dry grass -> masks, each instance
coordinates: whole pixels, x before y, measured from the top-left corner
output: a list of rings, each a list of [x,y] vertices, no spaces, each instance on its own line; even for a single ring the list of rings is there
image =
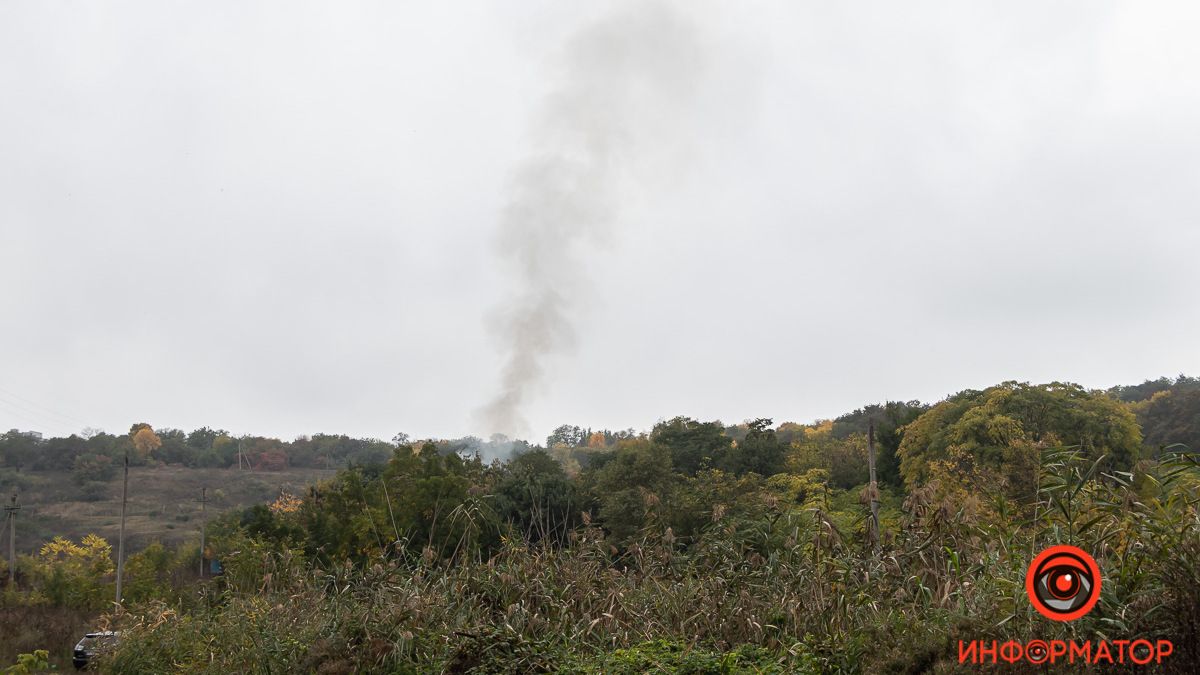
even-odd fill
[[[127,527],[130,548],[135,551],[155,540],[173,544],[197,539],[199,529],[201,488],[208,487],[208,514],[210,518],[222,512],[273,500],[284,490],[302,494],[306,486],[334,474],[334,470],[314,469],[292,469],[276,472],[254,472],[231,469],[206,469],[175,466],[131,467]],[[22,509],[17,541],[18,553],[31,553],[55,535],[77,539],[88,533],[95,533],[115,543],[119,527],[121,480],[119,475],[107,483],[104,499],[84,502],[80,489],[72,480],[69,472],[22,472],[21,477],[25,487],[19,492]]]
[[[50,664],[60,670],[72,670],[71,660],[72,648],[88,630],[92,630],[96,615],[87,611],[64,608],[40,607],[0,607],[0,667],[14,663],[18,654],[32,652],[37,649],[46,649],[50,654]]]
[[[681,548],[671,531],[649,526],[638,540],[619,551],[595,525],[574,530],[566,548],[534,546],[514,538],[486,558],[467,554],[448,560],[406,549],[363,565],[316,563],[262,541],[244,537],[224,560],[227,574],[186,607],[150,602],[121,617],[124,645],[103,668],[112,672],[283,672],[606,673],[679,672],[697,673],[960,672],[954,645],[961,640],[1171,639],[1177,652],[1158,672],[1197,672],[1200,622],[1200,484],[1194,460],[1166,462],[1154,470],[1154,488],[1140,496],[1120,474],[1098,482],[1068,453],[1047,451],[1034,520],[1026,520],[1000,500],[993,515],[964,509],[956,494],[919,489],[908,496],[905,521],[878,550],[859,534],[835,538],[821,509],[785,508],[767,498],[753,514],[717,516],[690,546]],[[1023,597],[1029,551],[1067,539],[1094,553],[1104,572],[1104,595],[1094,611],[1072,623],[1046,622]],[[704,662],[684,666],[694,656]]]

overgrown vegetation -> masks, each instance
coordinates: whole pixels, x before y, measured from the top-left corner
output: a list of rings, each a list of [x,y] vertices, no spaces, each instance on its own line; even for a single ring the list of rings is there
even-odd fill
[[[920,672],[957,670],[957,640],[1169,638],[1177,650],[1165,667],[1189,673],[1200,660],[1200,460],[1183,446],[1142,447],[1139,404],[1061,384],[1037,386],[1007,383],[979,392],[966,392],[931,407],[913,403],[870,407],[830,422],[802,425],[756,420],[734,427],[680,417],[662,422],[649,433],[609,437],[577,427],[559,428],[548,447],[523,450],[507,462],[488,463],[438,443],[397,443],[384,463],[355,465],[305,492],[216,518],[208,530],[210,551],[224,566],[224,576],[202,582],[173,571],[196,556],[153,547],[130,559],[126,609],[105,619],[123,634],[121,648],[99,664],[111,672],[296,672],[607,673]],[[1073,623],[1050,622],[1035,612],[1025,596],[1024,575],[1033,554],[1056,543],[1072,543],[1094,554],[1103,573],[1103,593],[1095,610]],[[89,579],[107,579],[95,541],[57,543],[27,563],[43,565],[24,601],[44,605],[90,603]],[[872,492],[865,468],[868,424],[878,431],[880,486]],[[880,536],[874,536],[867,505],[873,495],[880,503]]]

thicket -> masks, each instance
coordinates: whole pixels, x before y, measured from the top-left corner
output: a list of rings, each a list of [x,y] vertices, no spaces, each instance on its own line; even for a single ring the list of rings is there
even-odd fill
[[[1145,446],[1137,403],[1059,383],[1037,386],[1006,383],[981,391],[967,391],[931,407],[912,402],[865,408],[829,422],[775,427],[765,418],[732,427],[680,417],[660,422],[649,434],[610,436],[573,426],[557,429],[548,448],[524,449],[506,462],[490,462],[444,443],[392,444],[385,461],[351,466],[306,492],[219,517],[208,528],[209,555],[220,560],[225,574],[199,584],[178,569],[198,551],[145,551],[132,570],[126,607],[106,620],[124,633],[122,648],[99,665],[110,672],[325,672],[576,673],[943,672],[957,670],[957,640],[1169,638],[1177,648],[1166,667],[1190,673],[1200,662],[1200,468],[1196,455],[1180,445]],[[1034,611],[1024,594],[1025,569],[1035,553],[1058,542],[1076,544],[1095,555],[1104,578],[1098,607],[1075,623],[1049,622]],[[75,588],[73,597],[88,598],[87,572],[75,576],[82,589],[30,571],[33,598],[70,603],[54,588]],[[875,430],[881,484],[872,492],[866,472],[868,426]],[[870,525],[870,499],[880,502],[879,537]],[[68,569],[56,556],[43,554],[40,565]]]
[[[188,604],[144,603],[116,620],[127,639],[105,667],[119,673],[175,668],[205,672],[315,671],[320,672],[912,672],[957,670],[957,640],[1120,639],[1132,636],[1173,640],[1177,650],[1166,666],[1188,673],[1200,660],[1200,468],[1194,455],[1173,447],[1140,459],[1141,434],[1129,410],[1110,397],[1059,384],[1036,387],[1007,383],[982,392],[967,392],[922,412],[896,435],[900,483],[881,487],[882,537],[874,537],[868,521],[870,489],[854,476],[864,437],[853,430],[838,435],[835,423],[774,430],[766,419],[748,423],[738,439],[721,425],[677,417],[596,457],[574,477],[548,452],[533,449],[502,465],[441,453],[435,444],[395,450],[387,465],[349,469],[304,495],[229,516],[215,524],[212,538],[227,572]],[[1034,553],[1057,542],[1075,544],[1094,554],[1104,575],[1101,601],[1086,617],[1071,623],[1050,622],[1034,612],[1023,591],[1026,568]]]
[[[737,512],[715,505],[690,546],[674,536],[651,499],[645,503],[645,526],[621,548],[595,523],[580,525],[561,547],[505,537],[486,558],[462,548],[445,558],[430,549],[373,555],[367,564],[319,564],[300,553],[250,537],[226,557],[227,575],[198,605],[182,609],[162,603],[141,606],[121,620],[127,641],[106,667],[117,672],[152,672],[175,668],[200,672],[647,672],[910,672],[954,667],[956,639],[1117,639],[1133,635],[1174,640],[1180,672],[1200,661],[1195,645],[1200,616],[1200,520],[1195,509],[1200,490],[1194,459],[1173,456],[1144,471],[1097,476],[1078,450],[1045,450],[1038,470],[1042,486],[1033,504],[1013,505],[1000,492],[983,496],[995,517],[983,517],[932,485],[909,494],[898,526],[877,551],[861,529],[839,529],[818,495],[800,505],[785,505],[770,490],[751,495]],[[1101,604],[1083,620],[1057,625],[1037,616],[1024,596],[1024,572],[1033,551],[1058,542],[1071,542],[1095,553],[1105,575]],[[1016,511],[1036,512],[1027,523]]]

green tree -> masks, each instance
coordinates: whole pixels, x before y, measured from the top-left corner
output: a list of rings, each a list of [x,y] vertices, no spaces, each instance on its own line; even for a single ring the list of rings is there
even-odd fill
[[[126,562],[123,595],[127,602],[141,602],[152,599],[161,599],[167,596],[170,586],[170,575],[175,564],[175,559],[171,551],[158,542],[154,542],[142,550],[130,556]]]
[[[768,477],[783,470],[788,447],[777,438],[775,431],[771,428],[772,420],[767,418],[759,418],[747,423],[747,430],[743,438],[718,457],[716,462],[717,468],[739,475],[753,471],[761,476]]]
[[[719,421],[709,422],[702,422],[686,417],[680,416],[656,425],[650,436],[652,442],[669,450],[673,467],[677,471],[691,476],[703,468],[712,467],[715,458],[724,457],[729,451],[733,442],[724,432],[724,427]]]
[[[959,473],[984,471],[1006,483],[1011,490],[1027,492],[1035,483],[1032,471],[1036,466],[1039,448],[1058,446],[1078,446],[1086,457],[1106,456],[1106,469],[1129,469],[1138,457],[1141,435],[1136,419],[1126,406],[1102,392],[1086,390],[1074,384],[1054,383],[1041,385],[1007,382],[982,391],[965,391],[936,405],[905,428],[899,450],[901,474],[910,490],[929,479],[932,465],[937,462],[951,462],[960,465]]]
[[[604,525],[618,542],[630,539],[646,524],[650,515],[670,493],[676,476],[671,469],[671,458],[669,449],[642,439],[620,442],[612,458],[591,474],[593,493],[599,505],[600,514]]]
[[[39,453],[42,443],[41,439],[35,434],[12,429],[0,437],[0,458],[6,466],[19,470],[29,467],[35,460]]]
[[[591,432],[577,426],[564,424],[556,428],[546,439],[546,448],[552,448],[559,445],[570,447],[574,447],[584,445]]]
[[[180,429],[166,429],[157,431],[157,435],[160,440],[160,446],[153,451],[153,456],[157,459],[169,464],[178,464],[190,466],[195,466],[198,453],[196,449],[187,444],[187,435]]]
[[[1109,390],[1109,394],[1124,402],[1134,403],[1151,399],[1156,393],[1168,391],[1195,391],[1200,390],[1200,378],[1187,376],[1182,374],[1173,380],[1168,377],[1162,377],[1155,380],[1148,380],[1138,385],[1129,385],[1113,387]]]
[[[188,446],[198,451],[204,451],[212,449],[214,443],[217,438],[224,436],[228,436],[228,433],[222,430],[214,430],[207,427],[201,427],[188,434],[186,441]]]
[[[837,487],[846,489],[865,484],[869,482],[868,445],[866,434],[855,434],[843,439],[834,439],[830,447],[829,466],[830,483]]]
[[[1174,444],[1182,444],[1193,450],[1200,450],[1200,389],[1188,387],[1175,387],[1153,394],[1150,399],[1133,405],[1145,436],[1145,444],[1155,452]]]
[[[547,540],[562,542],[579,521],[581,504],[573,483],[567,476],[559,462],[542,449],[528,451],[517,456],[501,469],[500,475],[492,490],[495,513],[500,520],[531,542]]]
[[[90,453],[77,456],[74,461],[72,471],[72,479],[79,485],[94,481],[102,482],[110,480],[116,475],[116,464],[111,457],[99,454]]]
[[[866,432],[835,436],[836,422],[825,420],[792,432],[793,440],[786,461],[787,470],[794,474],[805,474],[816,469],[821,470],[832,485],[845,489],[864,484],[869,481],[867,436]]]
[[[200,466],[221,468],[235,465],[240,441],[226,434],[221,434],[214,439],[211,449],[207,452],[200,455],[198,462]]]

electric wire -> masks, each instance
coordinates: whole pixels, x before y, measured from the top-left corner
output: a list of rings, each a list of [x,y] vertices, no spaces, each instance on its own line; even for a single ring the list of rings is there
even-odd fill
[[[80,424],[87,425],[83,420],[65,413],[57,411],[51,407],[42,405],[28,399],[23,396],[3,387],[0,387],[0,399],[10,399],[11,404],[19,406],[31,412],[39,414],[43,417],[59,419],[61,423],[73,425]]]

